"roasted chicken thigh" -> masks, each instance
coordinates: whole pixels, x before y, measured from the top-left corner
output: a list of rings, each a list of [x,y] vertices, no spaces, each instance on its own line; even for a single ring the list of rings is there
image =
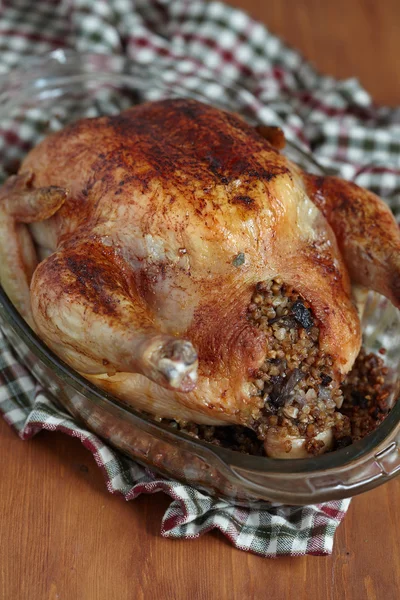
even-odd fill
[[[379,291],[400,306],[399,233],[393,216],[378,197],[354,185],[332,177],[317,177],[304,173],[277,150],[282,138],[271,128],[254,129],[237,116],[190,99],[175,99],[139,105],[116,116],[82,120],[48,137],[28,154],[17,175],[10,178],[0,192],[2,284],[19,310],[40,336],[63,360],[96,384],[151,415],[207,424],[242,424],[264,436],[266,451],[271,456],[304,456],[314,448],[322,452],[330,447],[332,422],[327,421],[308,436],[314,445],[296,430],[296,402],[305,403],[308,399],[334,407],[337,388],[352,366],[361,346],[360,321],[350,283]],[[274,394],[295,427],[259,426],[266,408],[272,413]],[[292,360],[279,345],[283,335],[278,319],[290,319],[291,345],[312,349],[312,357],[303,350]],[[280,382],[276,382],[269,366],[280,360]],[[308,392],[311,371],[322,392]],[[270,291],[284,290],[286,301]]]

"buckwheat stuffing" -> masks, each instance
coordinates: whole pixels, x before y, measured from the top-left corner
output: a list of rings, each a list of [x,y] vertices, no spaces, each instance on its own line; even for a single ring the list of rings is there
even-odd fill
[[[248,309],[248,319],[265,333],[266,339],[267,355],[253,381],[254,394],[262,399],[263,406],[251,429],[240,426],[209,426],[163,420],[163,422],[196,438],[243,453],[261,456],[265,455],[263,442],[271,426],[283,437],[300,437],[306,439],[306,451],[311,454],[320,454],[325,442],[315,438],[324,430],[332,428],[335,450],[347,446],[371,432],[381,423],[389,411],[387,401],[390,395],[390,387],[384,382],[388,371],[381,356],[361,350],[352,370],[342,382],[334,370],[332,357],[322,352],[319,347],[319,327],[308,303],[295,291],[285,285],[280,278],[257,284]],[[379,354],[384,355],[385,351],[381,349]]]

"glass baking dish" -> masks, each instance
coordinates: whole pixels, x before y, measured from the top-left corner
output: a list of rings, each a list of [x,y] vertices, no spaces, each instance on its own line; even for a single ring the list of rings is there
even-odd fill
[[[389,302],[375,294],[369,295],[363,323],[364,343],[367,349],[375,351],[383,345],[387,350],[385,359],[393,386],[393,409],[377,430],[350,446],[319,457],[293,460],[280,460],[245,455],[203,442],[156,422],[93,385],[69,367],[45,346],[16,311],[4,291],[0,287],[0,325],[21,360],[58,402],[83,424],[122,452],[166,476],[178,479],[214,495],[247,504],[269,502],[299,505],[349,497],[381,484],[400,473],[400,403],[395,404],[400,380],[400,315]],[[163,68],[135,63],[122,57],[99,55],[79,55],[58,50],[46,57],[30,61],[27,66],[0,78],[0,174],[2,180],[15,171],[23,155],[48,134],[82,117],[116,113],[136,103],[171,96],[189,96],[239,113],[254,123],[255,100],[248,91],[221,80],[217,83],[209,78],[205,69],[192,78],[185,76],[167,62]],[[289,143],[287,153],[305,168],[317,172],[319,168],[313,158]]]

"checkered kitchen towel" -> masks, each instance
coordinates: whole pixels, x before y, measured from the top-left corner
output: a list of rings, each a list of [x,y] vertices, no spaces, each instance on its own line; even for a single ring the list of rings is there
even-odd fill
[[[376,192],[389,200],[395,213],[400,213],[400,110],[374,106],[368,95],[355,80],[339,81],[319,75],[299,54],[283,45],[281,41],[243,13],[218,2],[175,0],[11,0],[0,5],[0,73],[7,73],[11,68],[23,64],[28,56],[44,54],[59,48],[98,53],[125,55],[137,63],[157,67],[166,85],[179,83],[185,94],[195,96],[198,91],[212,102],[222,102],[255,121],[282,126],[287,138],[314,155],[323,166]],[[236,547],[268,557],[310,554],[324,555],[331,552],[336,528],[346,513],[349,500],[299,508],[275,507],[260,510],[242,508],[209,497],[190,487],[159,477],[116,452],[91,433],[83,429],[53,404],[50,393],[42,389],[16,358],[5,339],[0,336],[0,407],[7,422],[14,427],[22,439],[27,439],[42,429],[59,430],[79,438],[93,454],[99,466],[104,470],[109,491],[122,494],[129,501],[140,494],[162,491],[170,495],[173,500],[162,521],[162,535],[173,538],[192,538],[218,527]],[[0,160],[10,146],[21,149],[35,128],[35,121],[19,131],[0,130]],[[154,90],[144,90],[144,98],[154,99]],[[228,92],[233,85],[239,90],[234,96]]]

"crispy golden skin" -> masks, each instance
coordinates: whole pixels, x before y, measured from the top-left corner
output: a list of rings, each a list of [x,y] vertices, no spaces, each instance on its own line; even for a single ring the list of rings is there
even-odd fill
[[[205,423],[250,423],[260,409],[261,398],[251,395],[250,380],[266,357],[265,336],[247,319],[247,309],[256,283],[279,276],[308,300],[320,325],[322,350],[333,357],[335,369],[343,375],[350,369],[359,350],[361,339],[359,319],[352,298],[348,271],[357,273],[352,261],[364,256],[348,251],[354,237],[352,230],[343,226],[333,207],[338,188],[351,205],[363,191],[337,179],[337,183],[305,175],[262,136],[238,117],[192,100],[169,100],[139,105],[117,116],[82,120],[45,139],[26,158],[19,173],[31,172],[33,189],[68,189],[68,197],[52,217],[29,226],[36,243],[49,256],[36,267],[30,286],[32,317],[39,334],[70,365],[107,390],[156,415]],[[378,288],[398,303],[398,292],[391,294],[393,274],[382,268]],[[377,272],[370,269],[360,283],[369,287]],[[396,253],[399,247],[399,239],[392,226],[390,233]],[[370,237],[366,228],[361,236]]]

